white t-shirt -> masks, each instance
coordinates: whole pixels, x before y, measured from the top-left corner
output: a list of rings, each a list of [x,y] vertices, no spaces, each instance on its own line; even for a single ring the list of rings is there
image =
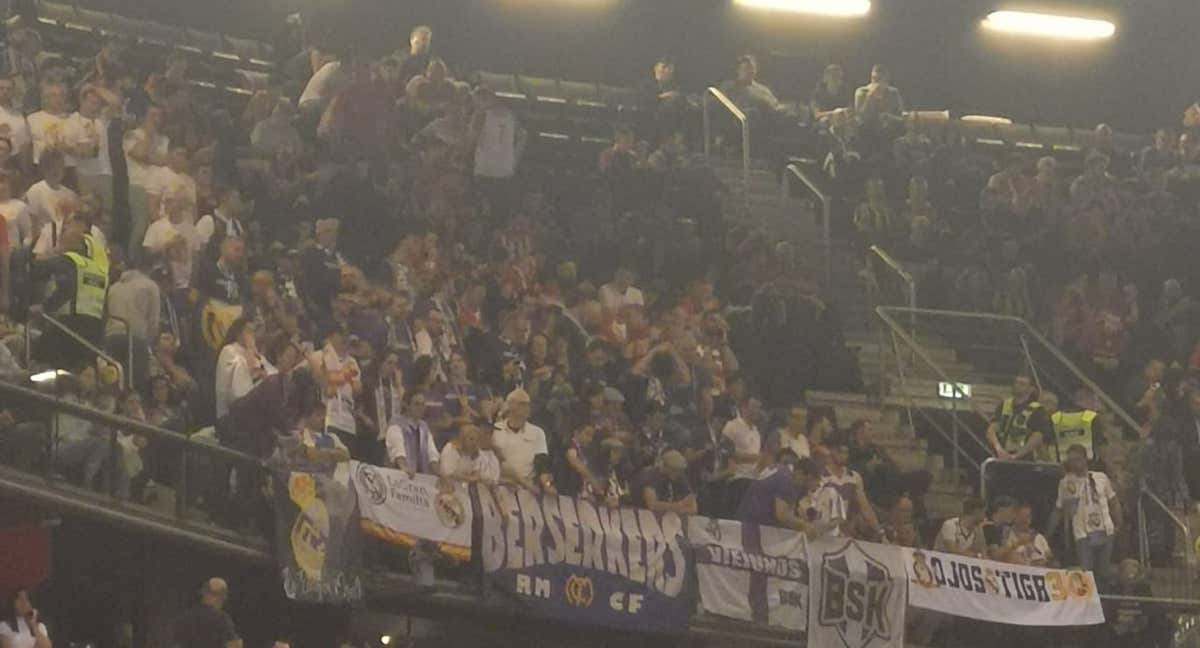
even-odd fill
[[[802,519],[815,523],[827,523],[835,519],[842,520],[847,519],[847,510],[844,502],[836,490],[830,487],[822,486],[798,501],[796,514]],[[829,531],[827,535],[836,537],[841,535],[840,529],[834,528]]]
[[[61,223],[65,217],[68,202],[76,201],[78,197],[74,191],[64,185],[53,188],[43,180],[32,185],[26,192],[25,200],[27,204],[32,226],[34,232],[40,232],[45,225],[53,220]]]
[[[162,254],[174,239],[181,238],[185,243],[183,251],[177,256],[173,253],[168,256],[175,288],[189,288],[195,258],[202,245],[194,225],[186,222],[172,223],[169,218],[161,217],[148,226],[143,242],[143,248],[153,254]]]
[[[12,143],[12,150],[14,155],[20,152],[31,140],[29,128],[26,118],[20,111],[0,106],[0,132],[7,126],[7,136]]]
[[[149,136],[142,128],[137,128],[125,133],[123,140],[123,150],[126,154],[129,181],[131,185],[145,187],[156,169],[161,168],[159,165],[143,164],[129,157],[127,153],[137,146]],[[169,138],[161,133],[155,135],[152,145],[153,154],[160,158],[167,154],[169,147]]]
[[[731,441],[737,454],[761,454],[761,436],[758,429],[739,417],[728,421],[722,429],[722,435]],[[734,470],[734,479],[753,479],[757,478],[758,468],[757,463],[736,463]]]
[[[508,427],[507,422],[502,420],[494,428],[492,444],[501,459],[502,467],[509,468],[507,472],[522,476],[532,481],[537,477],[534,468],[534,458],[540,454],[548,454],[545,431],[527,421],[519,432],[514,432]]]
[[[213,212],[215,213],[202,216],[195,224],[196,234],[200,242],[201,246],[207,245],[216,231],[216,221],[220,220],[226,224],[225,230],[227,236],[244,236],[245,232],[239,221],[235,221],[218,212]]]
[[[31,648],[35,643],[35,636],[30,629],[24,617],[16,620],[17,628],[14,630],[7,621],[0,622],[0,636],[6,637],[11,643],[11,648]],[[38,622],[38,631],[48,637],[50,637],[44,623]]]
[[[0,204],[0,213],[3,217],[7,226],[10,244],[12,248],[31,246],[33,241],[33,230],[29,207],[25,202],[15,199],[11,199]]]
[[[306,104],[330,99],[336,90],[335,86],[339,81],[341,66],[339,61],[331,61],[322,66],[309,80],[298,102],[298,106],[303,108]]]
[[[779,449],[791,449],[798,457],[803,458],[811,457],[811,450],[809,442],[806,436],[802,434],[794,437],[785,429],[780,429],[778,433],[779,443]]]
[[[1117,495],[1107,475],[1101,472],[1090,471],[1083,476],[1068,474],[1060,481],[1056,506],[1071,516],[1074,538],[1080,540],[1093,533],[1114,534],[1115,526],[1109,510],[1109,501]]]
[[[604,284],[599,291],[599,298],[604,308],[611,311],[619,310],[623,305],[644,305],[645,301],[643,293],[637,287],[629,286],[622,294],[614,284]]]
[[[942,525],[934,544],[934,550],[958,554],[972,554],[979,550],[982,546],[981,538],[982,534],[979,527],[972,529],[964,529],[960,517],[954,517],[946,520]]]
[[[93,157],[79,158],[70,155],[66,155],[66,166],[75,167],[80,174],[91,175],[113,175],[109,155],[108,134],[108,121],[101,117],[90,118],[82,116],[78,111],[68,118],[67,123],[65,141],[72,145],[78,145],[90,142],[98,143],[97,155]]]
[[[42,110],[28,116],[27,121],[33,145],[33,159],[35,164],[39,162],[43,151],[52,147],[59,147],[67,141],[68,127],[68,116],[55,115]]]
[[[442,476],[451,479],[465,479],[469,473],[476,470],[482,483],[489,485],[494,485],[499,482],[500,472],[499,460],[491,450],[480,449],[474,459],[463,456],[454,443],[450,441],[443,449],[440,456],[439,470]]]
[[[485,115],[476,146],[475,157],[475,175],[487,178],[510,178],[515,174],[517,162],[516,153],[518,122],[513,111],[503,106],[497,106],[488,110]]]
[[[150,194],[156,194],[164,197],[176,193],[180,193],[187,197],[191,204],[195,205],[197,201],[196,184],[190,175],[176,172],[165,166],[153,168],[147,176],[145,187],[146,192]]]
[[[1019,541],[1019,534],[1014,530],[1009,539],[1009,546],[1016,548],[1014,556],[1019,563],[1028,565],[1043,564],[1051,558],[1051,551],[1047,539],[1041,534],[1034,531],[1034,538],[1032,543],[1018,547]]]

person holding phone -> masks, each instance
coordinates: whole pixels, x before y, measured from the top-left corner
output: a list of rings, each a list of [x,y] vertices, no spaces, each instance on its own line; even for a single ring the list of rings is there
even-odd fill
[[[5,645],[11,648],[53,648],[45,625],[39,619],[39,612],[34,606],[29,589],[20,586],[14,591],[10,600],[11,606],[9,616],[0,622],[0,637]]]

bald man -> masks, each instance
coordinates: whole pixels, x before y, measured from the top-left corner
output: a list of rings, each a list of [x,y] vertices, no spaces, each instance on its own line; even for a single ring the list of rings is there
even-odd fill
[[[242,648],[242,641],[236,631],[233,621],[223,609],[229,593],[228,585],[223,579],[214,577],[206,581],[200,588],[200,604],[177,618],[174,624],[174,631],[176,642],[182,648]]]

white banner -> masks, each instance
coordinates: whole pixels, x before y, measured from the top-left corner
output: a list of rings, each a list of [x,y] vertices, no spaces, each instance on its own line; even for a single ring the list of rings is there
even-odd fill
[[[809,646],[848,648],[903,648],[907,582],[901,552],[897,547],[842,539],[824,539],[809,542],[809,565],[812,570],[808,628]]]
[[[473,511],[469,494],[464,484],[456,481],[440,483],[435,475],[417,474],[412,478],[402,471],[353,461],[352,468],[353,483],[358,496],[362,527],[365,532],[391,543],[412,546],[419,540],[433,541],[445,553],[464,559],[469,558],[471,549],[471,526]]]
[[[688,541],[695,552],[701,604],[707,613],[798,631],[807,629],[809,582],[805,535],[790,530],[694,516],[688,519]]]
[[[1104,614],[1093,576],[1090,572],[1075,570],[1058,570],[1007,564],[937,552],[905,549],[903,553],[909,586],[909,603],[914,607],[938,611],[952,615],[1005,624],[1037,626],[1076,626],[1104,623]]]

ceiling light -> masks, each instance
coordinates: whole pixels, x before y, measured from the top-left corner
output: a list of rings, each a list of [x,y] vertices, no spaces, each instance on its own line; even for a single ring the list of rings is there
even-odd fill
[[[382,635],[379,640],[382,645],[386,646],[390,644],[393,638],[389,635]]]
[[[871,8],[871,0],[734,0],[737,5],[753,8],[764,9],[844,17],[867,15]]]
[[[1109,21],[1079,17],[1016,11],[997,11],[990,14],[982,23],[983,27],[994,31],[1043,37],[1078,40],[1093,40],[1109,38],[1115,33],[1115,25]]]
[[[50,370],[31,375],[30,379],[32,382],[41,384],[54,381],[57,377],[62,376],[71,375],[67,372],[62,370]]]

